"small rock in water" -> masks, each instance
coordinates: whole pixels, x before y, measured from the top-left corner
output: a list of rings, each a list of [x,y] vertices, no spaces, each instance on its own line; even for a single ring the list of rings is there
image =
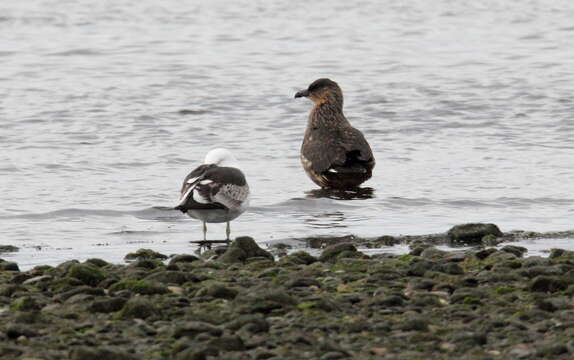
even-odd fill
[[[17,264],[13,262],[9,262],[2,259],[0,259],[0,270],[9,271],[14,271],[18,272],[19,270],[19,268]]]
[[[9,245],[0,245],[0,253],[11,252],[15,252],[19,251],[19,248],[15,246]]]
[[[470,224],[457,225],[450,229],[447,234],[450,241],[452,243],[479,244],[485,236],[490,235],[498,237],[503,236],[503,234],[500,230],[495,224],[473,223],[468,223]]]

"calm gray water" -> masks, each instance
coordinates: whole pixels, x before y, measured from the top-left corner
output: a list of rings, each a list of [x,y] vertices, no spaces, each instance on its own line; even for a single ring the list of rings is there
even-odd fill
[[[28,0],[0,2],[0,243],[24,247],[10,257],[23,267],[95,256],[118,262],[128,251],[146,246],[169,254],[191,251],[188,241],[201,239],[201,223],[164,208],[175,204],[183,177],[214,147],[228,147],[239,157],[252,189],[252,209],[232,223],[232,235],[250,235],[260,242],[309,236],[353,234],[363,236],[443,232],[455,224],[472,221],[496,222],[503,230],[557,231],[574,229],[574,1],[342,1],[220,1],[138,0],[110,1],[76,0]],[[366,185],[374,189],[373,198],[347,201],[321,196],[301,169],[298,153],[311,103],[303,99],[293,100],[293,94],[320,76],[336,80],[344,90],[347,116],[369,139],[377,160],[373,178]],[[225,232],[224,224],[210,224],[208,238],[221,239]]]

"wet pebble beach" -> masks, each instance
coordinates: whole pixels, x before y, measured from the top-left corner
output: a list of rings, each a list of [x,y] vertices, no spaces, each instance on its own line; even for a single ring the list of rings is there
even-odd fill
[[[251,237],[239,237],[230,246],[215,248],[200,254],[165,255],[145,248],[126,255],[127,264],[114,264],[95,258],[83,262],[68,261],[56,266],[40,266],[21,272],[15,262],[0,261],[0,359],[287,359],[571,359],[574,353],[574,252],[553,248],[546,257],[524,256],[526,249],[508,242],[494,248],[483,244],[462,250],[445,251],[434,247],[431,237],[409,238],[410,252],[402,255],[381,253],[369,256],[356,249],[360,242],[336,239],[329,245],[327,239],[318,257],[299,250],[282,251],[282,247],[262,248]],[[488,226],[464,228],[487,242],[508,237],[481,232],[498,230]],[[381,237],[369,243],[374,247],[405,240]],[[453,241],[458,236],[451,231],[445,235]]]

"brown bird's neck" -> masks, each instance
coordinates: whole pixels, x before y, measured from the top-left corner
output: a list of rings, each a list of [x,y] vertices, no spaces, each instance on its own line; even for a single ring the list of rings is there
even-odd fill
[[[316,102],[315,105],[311,111],[309,117],[309,122],[308,126],[313,129],[322,128],[332,128],[336,126],[340,126],[342,124],[349,124],[343,113],[342,106],[342,102],[327,100],[326,101],[320,102]]]

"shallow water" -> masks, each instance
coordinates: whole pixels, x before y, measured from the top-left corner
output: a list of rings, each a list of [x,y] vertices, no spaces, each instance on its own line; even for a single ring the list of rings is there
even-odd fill
[[[574,51],[572,47],[574,3],[567,1],[483,1],[388,1],[383,8],[378,1],[334,1],[325,6],[319,2],[293,1],[283,4],[252,1],[181,2],[173,0],[103,1],[74,0],[64,1],[32,0],[0,4],[0,242],[25,248],[11,257],[25,267],[73,258],[99,257],[116,261],[133,248],[148,247],[172,254],[191,250],[188,241],[201,238],[201,224],[166,208],[175,204],[182,178],[201,161],[209,149],[223,146],[233,150],[242,163],[252,190],[251,210],[232,223],[232,235],[250,235],[260,242],[306,236],[355,234],[361,236],[443,232],[456,223],[483,221],[496,223],[504,230],[560,231],[574,229],[574,143]],[[318,77],[329,77],[339,82],[345,94],[345,112],[352,123],[366,134],[378,161],[373,178],[366,185],[374,189],[372,198],[349,201],[321,197],[302,170],[297,157],[310,104],[292,95]],[[224,237],[224,225],[213,224],[208,227],[211,240]]]

